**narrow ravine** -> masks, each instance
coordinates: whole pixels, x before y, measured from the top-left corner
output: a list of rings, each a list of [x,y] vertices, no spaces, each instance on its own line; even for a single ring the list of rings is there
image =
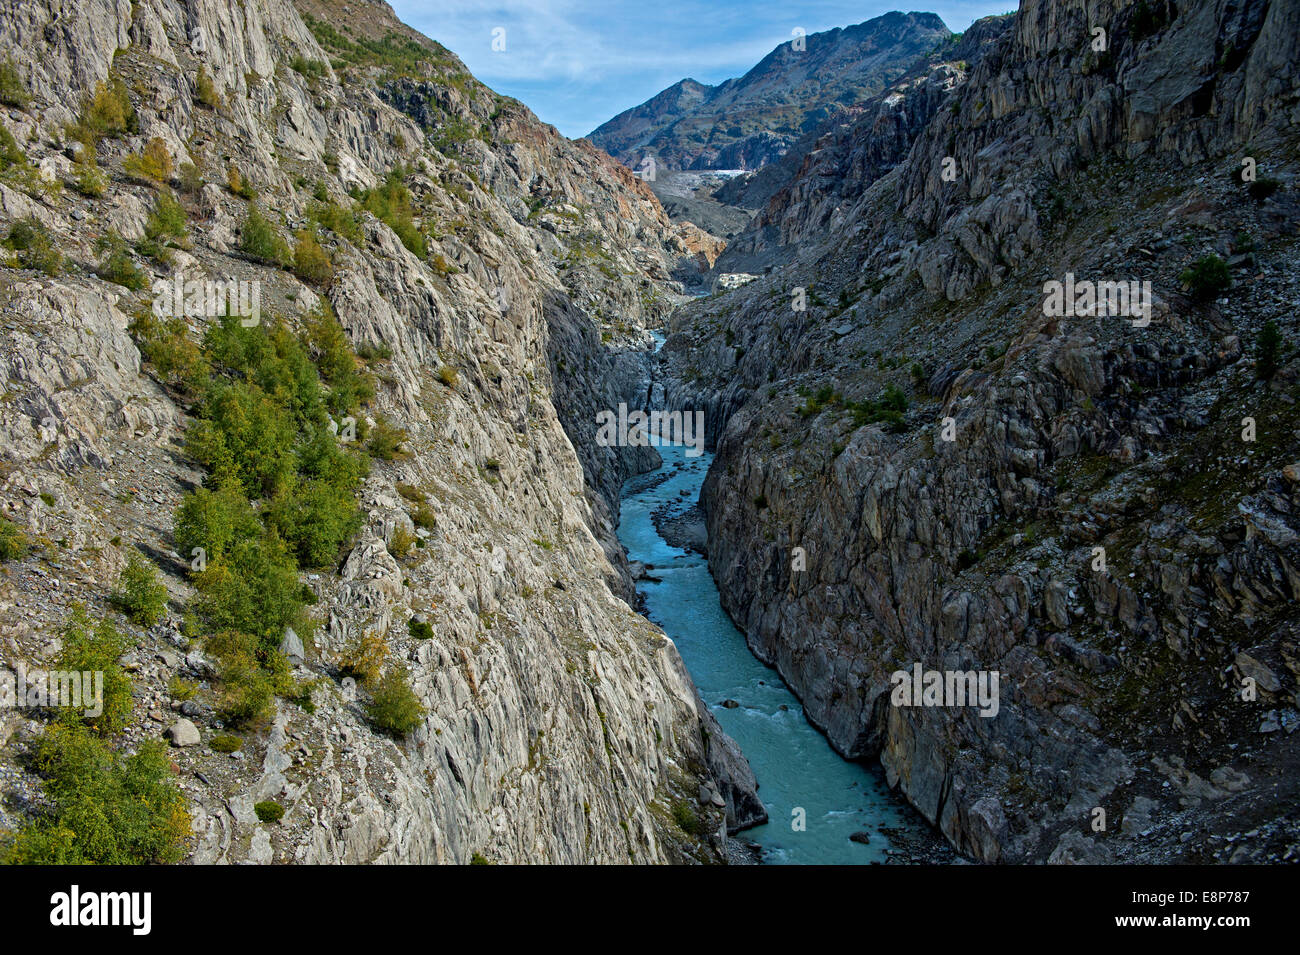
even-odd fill
[[[648,616],[674,640],[702,696],[728,734],[738,742],[756,774],[770,821],[741,835],[760,847],[764,863],[862,864],[885,861],[888,849],[909,856],[911,846],[931,841],[917,824],[916,817],[891,794],[878,771],[840,757],[804,716],[801,705],[776,672],[752,655],[742,634],[724,612],[704,555],[670,544],[656,527],[685,515],[696,505],[712,454],[688,457],[683,446],[662,446],[663,467],[630,480],[624,489],[619,535],[630,560],[649,564],[648,577],[637,584]],[[805,810],[806,829],[796,830],[797,809]]]

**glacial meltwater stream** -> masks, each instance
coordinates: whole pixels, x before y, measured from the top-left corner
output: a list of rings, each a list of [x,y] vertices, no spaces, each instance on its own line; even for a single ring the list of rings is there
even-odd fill
[[[648,574],[659,580],[639,583],[649,617],[674,640],[705,702],[747,756],[760,785],[759,794],[769,814],[769,822],[740,835],[762,847],[764,862],[830,864],[882,862],[891,843],[881,829],[915,830],[916,822],[888,791],[879,772],[840,757],[804,717],[802,707],[777,673],[753,656],[743,636],[724,611],[704,556],[669,545],[657,530],[652,515],[665,508],[660,517],[680,515],[696,504],[712,454],[688,457],[683,446],[662,446],[663,468],[628,481],[622,502],[619,535],[630,559],[653,565]],[[797,809],[804,810],[806,829],[796,830]],[[856,833],[866,833],[866,844],[849,839]]]

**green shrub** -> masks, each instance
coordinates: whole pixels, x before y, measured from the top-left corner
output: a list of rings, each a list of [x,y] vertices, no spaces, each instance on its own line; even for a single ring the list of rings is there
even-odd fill
[[[1247,186],[1248,193],[1256,202],[1261,202],[1279,189],[1281,184],[1279,180],[1265,176],[1261,176]]]
[[[110,231],[95,242],[95,248],[101,259],[97,272],[101,278],[134,291],[144,290],[149,284],[148,275],[136,265],[132,259],[128,245],[114,230]]]
[[[355,245],[360,245],[362,238],[362,229],[354,211],[330,200],[327,193],[309,206],[308,217],[320,227],[331,231]]]
[[[432,627],[428,622],[420,620],[413,616],[408,621],[408,631],[411,636],[416,639],[431,639],[434,635]]]
[[[322,299],[316,310],[304,317],[305,342],[312,360],[329,389],[325,399],[327,409],[333,414],[345,415],[357,410],[360,403],[374,397],[374,387],[372,379],[360,366],[346,334],[326,301]]]
[[[160,241],[172,240],[183,247],[188,245],[187,216],[184,209],[174,195],[169,192],[161,192],[157,197],[145,225],[145,234],[148,239]]]
[[[323,61],[306,58],[300,54],[294,56],[290,62],[290,68],[308,78],[319,78],[325,76],[328,71],[328,65]]]
[[[80,116],[74,134],[88,143],[94,143],[99,137],[115,137],[136,130],[137,118],[125,85],[120,79],[115,78],[108,83],[98,82],[93,93],[83,98]]]
[[[201,418],[190,427],[186,443],[187,452],[220,482],[235,480],[255,496],[273,496],[277,490],[291,485],[295,462],[293,450],[296,428],[291,412],[256,385],[245,381],[216,384],[200,410]]]
[[[34,269],[51,276],[57,276],[62,271],[63,257],[56,247],[48,229],[34,217],[15,221],[10,229],[6,243],[17,252],[19,263],[22,267]]]
[[[355,498],[355,483],[348,481],[338,485],[331,479],[323,478],[299,483],[294,489],[277,495],[268,508],[267,519],[293,549],[302,567],[327,567],[337,560],[341,549],[360,529],[363,517]]]
[[[412,197],[410,191],[403,182],[405,171],[399,166],[392,169],[381,185],[364,193],[361,200],[361,207],[388,225],[411,252],[423,258],[427,253],[427,238],[414,223],[412,211]]]
[[[1230,285],[1230,276],[1227,264],[1218,255],[1210,254],[1200,258],[1180,274],[1180,281],[1188,287],[1193,298],[1199,301],[1209,301]]]
[[[129,330],[144,360],[152,366],[162,383],[194,392],[206,382],[209,369],[199,347],[189,336],[186,320],[181,316],[160,321],[150,309],[142,309],[133,318]]]
[[[384,418],[380,417],[371,430],[367,448],[372,455],[382,460],[391,461],[406,453],[402,446],[407,437],[405,430],[392,425]]]
[[[296,564],[286,545],[275,534],[268,534],[263,539],[235,541],[219,560],[210,560],[207,568],[196,576],[195,585],[199,592],[197,607],[200,616],[210,629],[236,631],[258,637],[265,651],[277,647],[287,627],[301,628],[304,623],[304,611]]]
[[[1283,339],[1276,322],[1271,319],[1265,322],[1258,337],[1256,351],[1256,375],[1260,380],[1269,381],[1277,374]]]
[[[164,616],[168,595],[165,585],[159,580],[154,567],[137,552],[131,551],[127,565],[120,576],[118,590],[111,595],[111,602],[133,622],[150,628]]]
[[[178,171],[180,189],[184,193],[192,196],[200,193],[204,184],[204,180],[201,170],[195,163],[187,161],[181,164]]]
[[[212,489],[202,487],[185,495],[174,519],[174,535],[178,549],[184,558],[192,559],[195,548],[201,548],[209,560],[220,560],[234,542],[258,536],[261,525],[242,488],[236,481],[227,481]]]
[[[231,192],[235,195],[250,201],[256,197],[256,189],[251,182],[246,179],[235,166],[231,165],[227,171],[227,183]]]
[[[408,555],[411,549],[417,542],[417,536],[402,526],[398,526],[392,532],[388,546],[389,552],[396,558],[401,559]]]
[[[402,482],[398,482],[395,486],[400,496],[410,503],[421,504],[427,502],[427,496],[424,491],[413,485]]]
[[[908,406],[908,400],[905,393],[895,385],[889,385],[882,393],[880,397],[874,400],[866,400],[859,402],[850,402],[845,405],[852,413],[854,426],[859,427],[874,423],[885,423],[889,430],[897,432],[903,430],[905,422],[904,414]]]
[[[219,734],[213,736],[210,741],[210,746],[214,751],[222,753],[232,753],[241,749],[243,741],[240,737],[227,734]]]
[[[340,668],[343,673],[369,684],[378,677],[387,658],[388,648],[382,637],[372,631],[366,631],[354,640],[345,650],[340,661]]]
[[[168,679],[168,693],[174,699],[182,702],[194,699],[199,686],[194,682],[174,675]]]
[[[260,821],[267,823],[278,823],[283,816],[285,811],[281,805],[273,801],[260,801],[254,805],[254,810]]]
[[[215,712],[230,726],[253,726],[266,722],[272,714],[277,681],[276,676],[277,667],[271,657],[272,650],[264,652],[257,639],[249,634],[232,631],[222,631],[210,636],[205,643],[205,650],[216,660],[220,690]]]
[[[96,716],[85,716],[84,721],[102,735],[116,734],[127,723],[134,705],[130,679],[119,663],[119,659],[127,648],[126,641],[108,619],[101,619],[93,625],[83,604],[74,604],[70,618],[61,633],[61,647],[56,659],[56,668],[68,671],[103,673],[102,712]],[[67,718],[72,719],[74,714],[68,713]]]
[[[27,163],[26,156],[17,142],[7,128],[0,124],[0,173],[15,167],[25,167]]]
[[[293,251],[293,273],[305,282],[323,289],[328,289],[332,283],[334,275],[334,268],[329,255],[309,230],[298,230]]]
[[[333,314],[325,304],[304,319],[304,330],[296,336],[282,319],[246,328],[235,315],[210,323],[201,346],[201,359],[210,381],[194,389],[199,395],[187,441],[187,452],[209,472],[207,486],[184,497],[175,519],[177,545],[189,556],[197,546],[205,549],[209,563],[193,578],[198,595],[193,608],[200,624],[215,635],[208,639],[209,651],[220,661],[221,693],[218,711],[232,724],[261,722],[269,716],[276,693],[311,710],[311,685],[294,683],[287,662],[278,649],[286,627],[307,631],[306,604],[315,602],[313,591],[298,580],[298,567],[331,564],[362,522],[356,495],[369,464],[365,455],[341,443],[330,431],[330,410],[351,411],[371,387]]]
[[[43,778],[41,786],[50,809],[0,844],[0,861],[10,864],[136,864],[177,863],[183,858],[191,827],[183,795],[171,779],[171,760],[159,741],[145,742],[133,756],[116,752],[76,723],[58,722],[48,727],[33,747],[33,766]]]
[[[81,195],[90,198],[99,198],[105,195],[108,185],[108,178],[96,164],[93,159],[76,165],[72,184],[73,189]]]
[[[14,560],[25,556],[30,546],[25,534],[12,522],[7,518],[0,516],[0,561]]]
[[[417,528],[432,531],[436,525],[436,517],[433,511],[425,504],[421,502],[411,514],[412,521]]]
[[[291,263],[292,255],[287,244],[277,229],[262,213],[256,204],[250,202],[245,220],[241,228],[239,250],[249,256],[264,262],[284,266]]]
[[[11,58],[0,62],[0,104],[17,108],[24,109],[28,106],[31,97],[16,68]]]
[[[129,176],[138,180],[157,185],[165,183],[170,179],[173,166],[173,160],[165,143],[160,137],[152,137],[147,143],[141,153],[127,156],[123,161],[123,171]]]
[[[405,667],[396,664],[383,674],[371,689],[372,700],[367,709],[368,716],[376,725],[388,732],[398,736],[405,735],[421,723],[426,713],[411,687]]]
[[[702,825],[698,816],[692,808],[684,801],[675,801],[672,807],[672,814],[675,822],[682,831],[691,835],[698,835],[702,830]]]
[[[196,77],[194,99],[201,104],[213,110],[219,109],[221,105],[221,97],[216,88],[213,80],[204,67],[200,66]]]

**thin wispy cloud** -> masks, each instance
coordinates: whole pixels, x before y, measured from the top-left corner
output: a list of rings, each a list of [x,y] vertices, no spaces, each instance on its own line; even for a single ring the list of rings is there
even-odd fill
[[[573,138],[584,135],[603,122],[687,76],[711,85],[744,73],[780,43],[788,41],[796,27],[810,34],[858,23],[899,7],[890,3],[817,0],[797,5],[773,0],[636,0],[510,0],[484,3],[471,0],[389,0],[401,19],[458,54],[478,78],[499,92],[520,99],[540,117]],[[942,17],[951,29],[962,30],[978,17],[1007,11],[1007,1],[956,0],[926,8]],[[494,30],[504,30],[504,50],[493,50]]]

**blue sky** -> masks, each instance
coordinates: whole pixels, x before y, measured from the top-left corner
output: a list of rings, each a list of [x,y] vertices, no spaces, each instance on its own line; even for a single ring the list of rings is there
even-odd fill
[[[580,137],[623,110],[638,104],[686,76],[711,85],[745,72],[799,27],[809,34],[864,21],[900,6],[886,2],[738,0],[389,0],[400,19],[459,54],[476,77],[498,92],[515,97],[567,136]],[[1016,0],[942,0],[931,5],[908,8],[935,11],[953,31],[962,31],[978,17],[1015,9]],[[504,30],[504,51],[492,50],[494,30]]]

